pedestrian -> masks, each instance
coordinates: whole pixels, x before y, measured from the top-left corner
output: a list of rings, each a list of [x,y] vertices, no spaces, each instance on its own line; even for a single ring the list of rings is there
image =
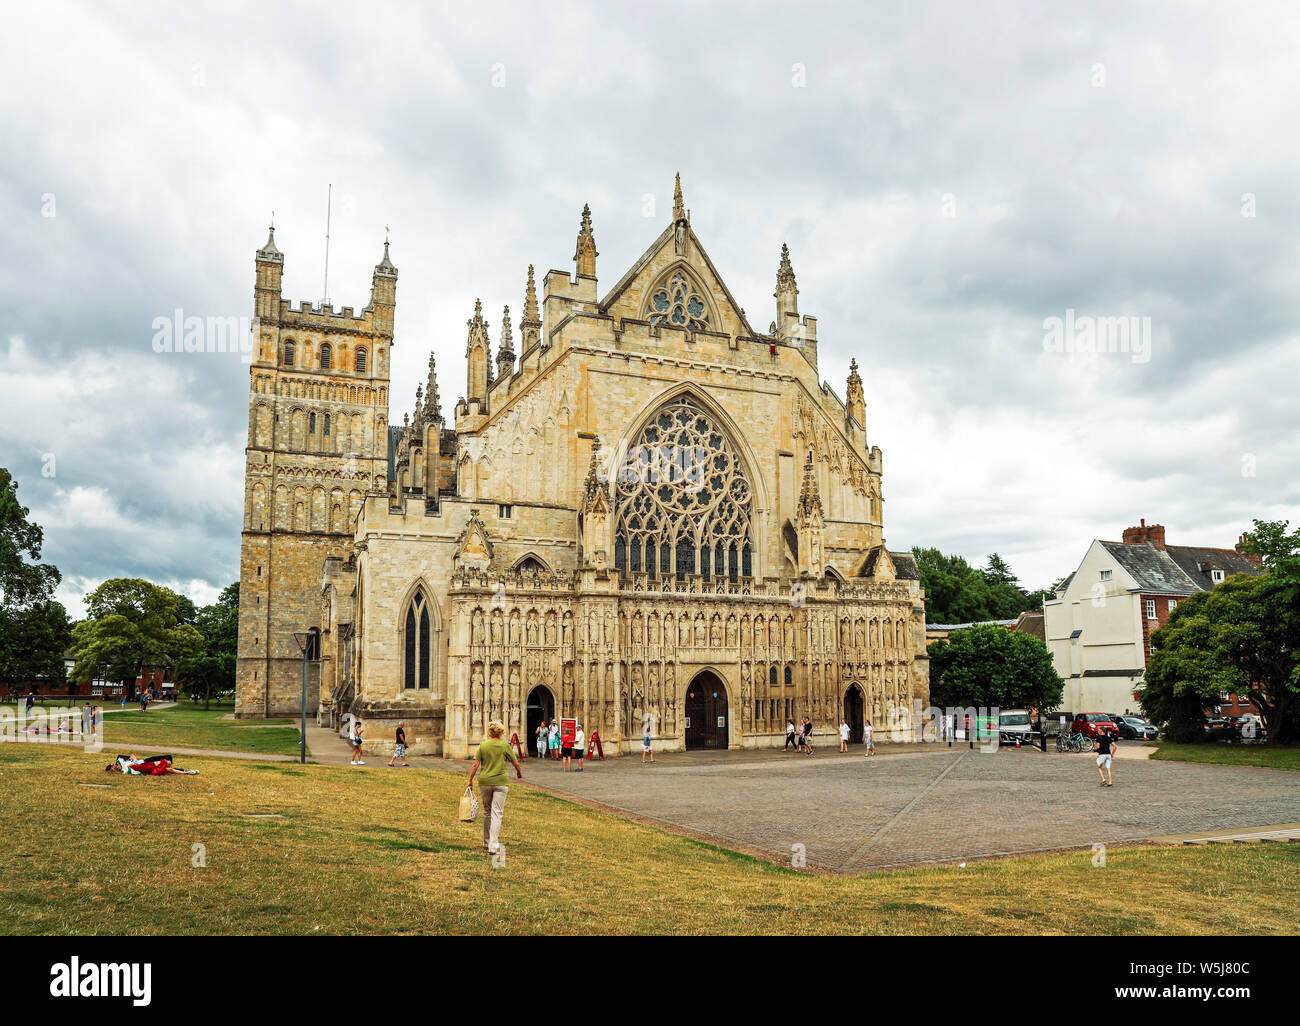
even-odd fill
[[[123,712],[125,710],[126,702],[126,695],[124,690],[121,700],[121,708]]]
[[[583,765],[586,749],[586,738],[580,722],[577,726],[577,731],[572,743],[573,754],[577,761],[577,772],[583,772]]]
[[[805,754],[810,755],[814,754],[812,743],[812,738],[813,726],[809,717],[803,717],[803,745],[805,750]]]
[[[395,747],[393,756],[388,765],[393,767],[396,760],[400,758],[402,767],[410,767],[406,757],[406,737],[404,729],[404,723],[400,722],[396,727],[395,738]]]
[[[971,718],[969,713],[964,715],[964,735],[968,742],[968,747],[973,749],[973,738],[971,732]]]
[[[1033,724],[1034,731],[1038,734],[1040,750],[1045,753],[1046,751],[1046,737],[1040,712],[1035,709],[1035,718]]]
[[[1113,760],[1112,749],[1117,747],[1118,743],[1117,735],[1107,730],[1099,730],[1096,740],[1097,764],[1101,786],[1113,786],[1113,779],[1112,766]]]
[[[500,849],[499,838],[508,788],[507,762],[513,765],[518,779],[522,780],[522,767],[514,752],[502,739],[506,728],[500,721],[492,720],[487,725],[488,738],[479,745],[469,776],[468,787],[473,788],[475,777],[479,772],[479,792],[481,801],[483,822],[483,847],[489,854],[496,855]]]
[[[547,721],[543,719],[536,730],[535,743],[536,754],[539,759],[545,759],[546,755],[548,741],[547,734]]]
[[[93,729],[93,713],[91,704],[87,703],[83,706],[82,715],[82,733],[83,737],[91,733]]]
[[[875,754],[874,735],[873,727],[870,720],[866,720],[864,728],[864,739],[866,750],[863,757],[870,757]]]
[[[352,738],[352,745],[353,749],[351,765],[363,765],[365,764],[361,757],[362,753],[363,733],[362,721],[359,719],[354,719],[353,723]]]
[[[652,748],[652,739],[649,718],[647,718],[643,726],[643,730],[642,743],[643,747],[642,754],[642,764],[646,763],[648,755],[649,762],[653,764],[654,760],[654,756]]]
[[[25,708],[27,715],[30,716],[34,702],[34,697],[30,692],[26,698]]]
[[[560,752],[560,733],[558,720],[552,720],[548,734],[549,758],[558,760]]]
[[[792,745],[799,751],[799,747],[796,741],[796,728],[793,720],[788,720],[786,730],[786,742],[782,752],[788,751]]]
[[[846,721],[842,721],[839,727],[840,741],[840,753],[847,753],[850,734],[850,729]]]

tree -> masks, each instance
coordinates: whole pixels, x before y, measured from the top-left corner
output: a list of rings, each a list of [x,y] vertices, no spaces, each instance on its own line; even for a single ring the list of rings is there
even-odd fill
[[[0,681],[11,690],[39,678],[48,682],[53,690],[67,684],[64,656],[71,639],[71,625],[62,603],[50,600],[24,608],[0,608]]]
[[[1021,612],[1042,609],[1041,593],[1027,595],[1019,586],[1016,576],[1004,559],[997,553],[989,554],[987,567],[983,569],[974,568],[961,556],[948,556],[935,549],[913,548],[913,552],[926,596],[927,622],[946,624],[1015,619]]]
[[[117,578],[105,581],[86,597],[87,619],[77,624],[72,633],[72,650],[76,660],[73,679],[82,680],[101,674],[107,679],[121,682],[129,692],[145,665],[174,664],[201,651],[204,638],[194,626],[178,622],[180,597],[170,590],[140,579]]]
[[[952,632],[947,640],[938,641],[928,646],[931,674],[931,702],[938,707],[959,707],[1035,708],[1044,713],[1054,710],[1061,702],[1063,682],[1055,670],[1050,654],[1042,641],[1026,633],[1011,631],[995,624],[978,624],[970,628]]]
[[[1166,734],[1174,741],[1203,741],[1202,711],[1221,692],[1238,693],[1257,709],[1272,740],[1285,743],[1300,737],[1300,613],[1296,601],[1300,594],[1300,530],[1287,536],[1286,523],[1257,522],[1253,545],[1264,561],[1265,576],[1233,575],[1209,592],[1200,592],[1180,602],[1166,624],[1152,635],[1153,651],[1146,668],[1142,707],[1149,719],[1166,724]]]
[[[0,468],[0,681],[12,689],[42,677],[58,688],[65,680],[64,654],[70,639],[70,627],[66,611],[52,596],[62,577],[56,567],[39,563],[44,534],[40,526],[28,520],[28,509],[17,500],[17,483],[6,468]]]
[[[217,603],[198,609],[193,622],[203,639],[202,650],[195,655],[181,659],[177,664],[176,679],[178,686],[184,685],[194,694],[203,694],[205,709],[209,708],[212,695],[234,688],[237,651],[239,595],[239,582],[224,588]]]
[[[28,521],[28,509],[19,503],[17,497],[17,483],[7,469],[0,467],[0,609],[26,608],[50,600],[62,577],[56,567],[39,563],[44,531],[38,525]]]

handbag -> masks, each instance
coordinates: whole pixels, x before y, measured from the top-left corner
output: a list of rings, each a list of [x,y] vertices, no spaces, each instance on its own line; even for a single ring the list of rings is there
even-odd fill
[[[464,822],[473,822],[477,817],[479,810],[479,799],[468,785],[460,799],[459,808],[459,821]]]

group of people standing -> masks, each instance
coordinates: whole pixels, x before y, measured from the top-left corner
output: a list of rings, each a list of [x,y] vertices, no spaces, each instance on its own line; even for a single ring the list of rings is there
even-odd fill
[[[549,758],[562,760],[564,771],[570,771],[573,759],[577,761],[577,772],[582,772],[586,753],[587,739],[581,723],[576,724],[575,734],[570,737],[564,737],[558,720],[547,721],[543,720],[535,732],[535,750],[538,758]]]

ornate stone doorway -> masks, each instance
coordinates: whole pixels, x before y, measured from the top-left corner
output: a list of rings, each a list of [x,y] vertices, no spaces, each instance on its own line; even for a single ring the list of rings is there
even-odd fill
[[[521,738],[530,754],[536,754],[536,731],[543,721],[549,722],[555,715],[554,697],[545,685],[538,685],[530,691],[527,700],[527,732],[524,738]]]
[[[728,698],[725,684],[717,674],[711,671],[703,671],[692,679],[686,691],[685,708],[685,746],[687,750],[700,749],[727,749],[729,740],[729,717]]]
[[[862,743],[864,738],[864,699],[861,689],[855,684],[850,684],[845,693],[843,701],[844,713],[844,720],[850,727],[850,742],[855,743]]]

